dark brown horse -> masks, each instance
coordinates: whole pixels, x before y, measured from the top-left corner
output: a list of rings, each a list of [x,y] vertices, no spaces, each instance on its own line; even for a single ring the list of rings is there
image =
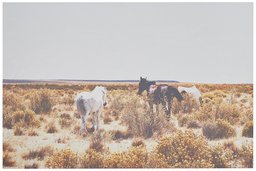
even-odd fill
[[[183,99],[182,95],[181,95],[177,89],[177,88],[171,86],[165,85],[155,85],[157,84],[153,81],[149,81],[145,78],[140,77],[139,88],[137,95],[141,95],[145,89],[148,93],[148,100],[151,111],[152,113],[153,111],[153,106],[155,103],[157,112],[159,112],[159,104],[162,104],[163,107],[167,116],[167,118],[170,118],[172,102],[174,97],[177,98],[178,101],[182,101]]]

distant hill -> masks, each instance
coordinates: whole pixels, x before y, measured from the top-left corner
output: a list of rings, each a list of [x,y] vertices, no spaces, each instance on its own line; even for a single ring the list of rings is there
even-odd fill
[[[49,80],[27,80],[11,79],[3,79],[3,83],[5,84],[12,83],[43,83],[60,82],[111,82],[109,83],[114,82],[112,83],[118,82],[122,83],[123,82],[139,82],[139,80],[67,80],[63,79]],[[169,80],[155,80],[153,81],[160,82],[177,82],[179,81]]]

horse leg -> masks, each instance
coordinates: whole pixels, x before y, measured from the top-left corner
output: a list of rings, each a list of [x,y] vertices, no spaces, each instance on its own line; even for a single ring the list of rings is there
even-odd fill
[[[94,113],[94,114],[92,118],[93,125],[93,129],[97,131],[98,131],[99,127],[99,119],[98,114],[99,116],[99,111],[95,112]]]
[[[95,128],[97,132],[99,129],[99,117],[100,111],[98,111],[94,114],[96,114],[95,118],[96,116],[95,120],[96,124],[96,128]]]
[[[172,98],[169,102],[168,100],[168,114],[167,115],[169,121],[172,111],[171,112],[172,105]]]
[[[80,133],[81,135],[82,131],[86,130],[85,127],[86,117],[87,113],[86,113],[82,115],[81,120],[81,124]]]
[[[159,104],[156,105],[156,111],[158,115],[159,113]]]

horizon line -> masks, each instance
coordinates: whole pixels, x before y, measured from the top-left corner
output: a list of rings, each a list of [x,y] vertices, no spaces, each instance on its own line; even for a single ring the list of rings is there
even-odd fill
[[[139,79],[135,80],[129,79],[126,80],[126,79],[121,80],[117,79],[94,79],[87,79],[89,80],[83,79],[85,80],[81,79],[4,79],[3,77],[3,83],[19,83],[40,82],[48,82],[55,81],[72,82],[70,81],[79,82],[139,82]],[[163,82],[179,83],[183,83],[200,84],[254,84],[252,83],[215,83],[197,82],[186,81],[168,80],[153,80],[149,79],[150,81]]]

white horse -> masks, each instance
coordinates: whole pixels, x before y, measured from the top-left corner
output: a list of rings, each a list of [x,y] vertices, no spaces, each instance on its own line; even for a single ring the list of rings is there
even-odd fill
[[[104,87],[100,86],[96,86],[93,91],[89,92],[83,92],[77,95],[76,99],[75,97],[75,101],[77,108],[77,109],[81,116],[82,121],[81,124],[80,133],[85,129],[85,125],[87,116],[91,114],[92,114],[92,118],[94,130],[99,130],[99,119],[103,106],[106,106],[107,102],[106,93],[107,93],[107,89]]]
[[[187,93],[193,97],[196,101],[198,105],[201,105],[202,103],[202,99],[201,92],[197,89],[195,85],[191,87],[184,87],[180,86],[178,87],[178,91],[181,93]]]

